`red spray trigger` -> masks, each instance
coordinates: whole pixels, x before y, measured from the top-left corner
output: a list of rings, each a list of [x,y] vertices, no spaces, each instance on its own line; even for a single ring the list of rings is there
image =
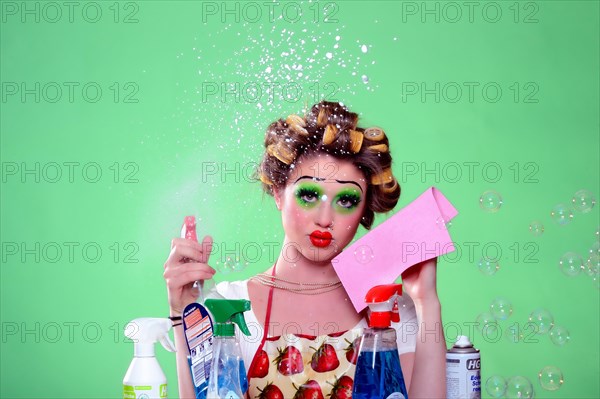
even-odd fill
[[[194,216],[186,216],[184,219],[184,223],[182,227],[181,236],[183,238],[193,240],[197,242],[196,227],[196,221]]]
[[[390,284],[388,285],[381,285],[371,288],[366,295],[365,300],[371,311],[369,318],[369,326],[376,328],[385,328],[390,327],[392,319],[393,305],[390,300],[392,298],[402,294],[402,284]]]

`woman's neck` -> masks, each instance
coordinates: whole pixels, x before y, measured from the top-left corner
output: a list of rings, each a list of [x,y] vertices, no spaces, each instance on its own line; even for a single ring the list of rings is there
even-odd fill
[[[276,262],[276,276],[280,278],[296,282],[309,283],[326,283],[339,280],[337,275],[330,260],[322,262],[314,261],[304,256],[294,247],[288,243],[286,239]],[[272,274],[272,267],[265,273]]]

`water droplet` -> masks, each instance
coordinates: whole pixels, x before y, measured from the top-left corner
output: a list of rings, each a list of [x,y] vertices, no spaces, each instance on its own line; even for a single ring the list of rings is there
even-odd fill
[[[562,346],[570,341],[570,333],[566,328],[561,326],[556,325],[552,327],[549,333],[550,338],[553,343],[558,346]]]
[[[559,266],[562,272],[569,277],[573,277],[579,275],[584,268],[583,260],[581,256],[573,252],[568,252],[563,255],[559,261]]]
[[[364,84],[365,82],[365,84],[369,82],[369,79],[367,75],[362,75],[362,77],[361,77]]]
[[[600,255],[600,241],[595,241],[591,246],[588,252],[589,252],[590,255]]]
[[[511,302],[507,299],[503,297],[496,297],[490,305],[490,309],[491,313],[496,319],[501,320],[506,320],[512,314],[513,310]]]
[[[355,249],[354,254],[355,259],[360,263],[363,264],[369,263],[374,257],[373,252],[371,247],[367,245],[361,245]]]
[[[584,213],[590,212],[594,206],[596,202],[596,200],[592,193],[586,190],[578,190],[574,195],[572,199],[573,207],[578,211]]]
[[[526,377],[522,376],[513,376],[507,381],[507,385],[505,394],[507,399],[525,399],[532,398],[534,394],[533,387],[530,381]]]
[[[554,221],[560,225],[565,225],[571,222],[573,218],[573,213],[570,207],[564,204],[558,204],[553,208],[551,212],[551,216]]]
[[[361,47],[361,51],[364,53],[367,53],[368,52],[368,48],[367,46],[363,44]]]
[[[500,398],[504,395],[507,386],[506,381],[503,377],[498,375],[495,375],[488,378],[486,382],[486,390],[489,395],[493,398]]]
[[[333,56],[331,52],[327,52],[326,54],[326,58],[331,59],[332,59]]]
[[[564,381],[562,371],[558,367],[554,366],[545,366],[538,374],[539,382],[542,388],[549,391],[554,391],[560,389]]]
[[[529,322],[533,323],[535,327],[538,334],[544,334],[548,333],[554,324],[554,320],[552,314],[548,310],[544,309],[535,309],[529,316]]]
[[[529,226],[529,230],[531,234],[535,236],[539,236],[543,234],[544,230],[544,228],[543,224],[539,221],[532,221]]]
[[[481,273],[485,275],[493,275],[499,270],[500,266],[498,262],[494,260],[490,260],[482,257],[478,263],[478,267]]]
[[[335,39],[337,41],[339,41],[341,37],[340,36],[336,36]]]
[[[480,206],[484,211],[492,213],[497,212],[500,208],[502,206],[503,202],[501,195],[495,191],[491,190],[483,193],[480,197]]]

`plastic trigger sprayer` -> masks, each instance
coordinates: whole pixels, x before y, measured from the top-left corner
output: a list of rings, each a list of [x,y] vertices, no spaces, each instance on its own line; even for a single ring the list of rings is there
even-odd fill
[[[397,339],[396,330],[391,325],[394,303],[402,293],[402,284],[391,284],[376,286],[370,289],[366,295],[365,300],[370,309],[369,320],[369,328],[365,329],[361,342],[356,367],[352,398],[357,399],[407,399],[408,397],[402,372],[397,345]]]
[[[164,318],[137,318],[125,325],[124,334],[134,342],[134,357],[123,380],[123,399],[150,398],[167,398],[167,379],[156,358],[154,345],[158,340],[165,349],[171,352],[176,352],[174,344],[170,339],[168,333],[172,326],[171,320]]]
[[[235,300],[210,298],[205,300],[205,305],[211,313],[214,323],[214,340],[213,357],[208,385],[207,399],[223,398],[232,399],[239,399],[243,398],[247,390],[246,370],[243,361],[239,344],[235,337],[235,323],[245,335],[251,335],[246,325],[243,312],[250,310],[251,306],[250,301],[242,299]]]
[[[197,302],[202,303],[209,297],[223,297],[218,295],[216,290],[216,286],[213,279],[208,279],[210,280],[195,281],[193,287],[198,288],[199,292],[199,297]],[[180,237],[198,242],[196,230],[196,220],[195,216],[186,216],[183,223]]]

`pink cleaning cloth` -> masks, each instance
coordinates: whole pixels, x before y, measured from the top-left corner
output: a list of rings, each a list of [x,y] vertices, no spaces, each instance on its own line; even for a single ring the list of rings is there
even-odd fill
[[[358,313],[366,307],[365,296],[370,288],[377,285],[393,283],[405,270],[414,265],[429,259],[437,257],[456,250],[447,229],[447,223],[459,213],[441,192],[434,187],[430,187],[416,199],[348,247],[332,260],[333,266]]]

